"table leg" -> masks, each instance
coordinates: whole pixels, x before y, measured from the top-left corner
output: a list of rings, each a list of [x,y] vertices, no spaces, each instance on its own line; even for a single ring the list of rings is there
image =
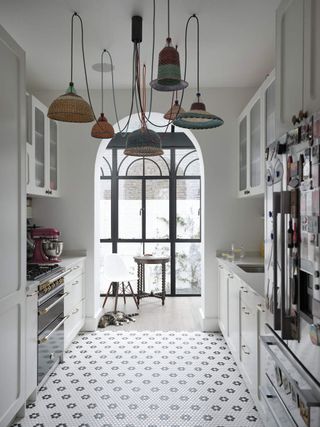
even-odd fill
[[[141,290],[141,264],[137,263],[137,273],[138,277],[137,286],[137,303],[139,309],[140,300]]]
[[[165,299],[165,294],[166,278],[166,264],[164,263],[162,263],[162,299],[162,305],[164,305]]]

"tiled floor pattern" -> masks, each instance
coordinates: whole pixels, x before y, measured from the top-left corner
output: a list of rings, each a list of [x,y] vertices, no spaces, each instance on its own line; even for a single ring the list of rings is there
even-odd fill
[[[65,354],[65,360],[51,376],[46,384],[40,391],[36,403],[28,404],[25,419],[15,422],[14,427],[210,427],[226,426],[243,427],[249,426],[258,427],[262,425],[252,400],[223,337],[219,334],[195,332],[127,331],[112,331],[107,330],[80,334]]]

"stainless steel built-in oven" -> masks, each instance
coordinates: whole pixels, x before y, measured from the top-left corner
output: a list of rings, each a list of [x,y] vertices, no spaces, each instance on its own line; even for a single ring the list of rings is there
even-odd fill
[[[68,316],[64,316],[64,298],[68,295],[64,290],[64,286],[63,283],[46,295],[48,297],[39,303],[38,310],[38,372],[37,376],[39,385],[41,383],[48,373],[63,358],[64,342],[64,323]]]

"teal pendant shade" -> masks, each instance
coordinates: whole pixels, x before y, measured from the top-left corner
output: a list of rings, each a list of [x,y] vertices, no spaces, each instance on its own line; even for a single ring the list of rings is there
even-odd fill
[[[123,153],[128,156],[143,157],[150,157],[163,155],[160,136],[155,132],[146,128],[141,128],[129,134],[126,143],[126,147]]]
[[[206,111],[205,103],[199,101],[192,104],[190,110],[186,112],[180,113],[177,117],[173,122],[174,125],[182,128],[193,129],[207,129],[216,128],[223,125],[224,121],[219,117],[212,114]]]

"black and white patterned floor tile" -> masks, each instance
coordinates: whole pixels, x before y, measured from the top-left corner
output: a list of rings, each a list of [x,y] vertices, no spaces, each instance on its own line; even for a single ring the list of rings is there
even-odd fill
[[[39,393],[36,402],[28,405],[25,418],[14,423],[15,427],[193,427],[215,426],[261,427],[262,424],[252,399],[245,385],[223,337],[219,334],[197,332],[111,331],[104,330],[92,333],[81,333],[73,343],[65,355],[65,362],[60,364]]]

